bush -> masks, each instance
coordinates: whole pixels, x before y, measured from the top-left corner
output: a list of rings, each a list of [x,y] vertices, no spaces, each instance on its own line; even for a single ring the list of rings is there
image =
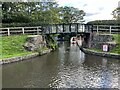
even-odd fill
[[[28,23],[2,23],[2,27],[4,28],[5,27],[27,27],[40,26],[44,24],[40,22],[30,22]]]
[[[86,24],[99,25],[120,25],[120,20],[94,20],[96,21],[91,21]]]

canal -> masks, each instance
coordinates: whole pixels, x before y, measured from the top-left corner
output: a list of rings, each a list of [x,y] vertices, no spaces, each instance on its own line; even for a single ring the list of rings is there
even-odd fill
[[[66,42],[63,42],[59,43],[59,48],[55,51],[45,55],[30,59],[30,60],[23,61],[14,63],[8,64],[2,66],[2,84],[3,88],[118,88],[119,84],[118,81],[119,75],[119,71],[120,64],[119,60],[115,59],[108,58],[95,56],[85,54],[79,50],[78,46],[74,45],[68,45],[70,44]]]

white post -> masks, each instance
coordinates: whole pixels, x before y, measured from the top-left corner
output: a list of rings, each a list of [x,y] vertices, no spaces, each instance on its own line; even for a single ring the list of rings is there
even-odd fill
[[[10,29],[8,27],[7,31],[8,29],[8,37],[10,34]]]
[[[97,26],[97,32],[98,34],[98,30],[99,28],[97,24]]]
[[[39,30],[37,26],[37,36],[39,34]]]
[[[82,24],[82,32],[84,32],[84,26]]]
[[[85,32],[85,26],[83,24],[83,32]]]
[[[111,33],[112,25],[111,27],[110,25],[110,35]]]
[[[24,28],[22,28],[22,32],[24,35],[25,31],[24,33]]]

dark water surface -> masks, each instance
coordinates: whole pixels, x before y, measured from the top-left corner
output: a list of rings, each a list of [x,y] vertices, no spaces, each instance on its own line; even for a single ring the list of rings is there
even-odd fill
[[[3,88],[50,88],[48,87],[57,88],[118,88],[119,84],[118,81],[119,75],[119,71],[120,64],[119,60],[108,58],[100,57],[96,56],[86,55],[82,52],[79,49],[76,45],[69,46],[69,44],[62,42],[64,43],[61,43],[59,48],[55,51],[43,56],[37,57],[30,60],[23,61],[10,64],[3,65],[2,70],[2,84]]]

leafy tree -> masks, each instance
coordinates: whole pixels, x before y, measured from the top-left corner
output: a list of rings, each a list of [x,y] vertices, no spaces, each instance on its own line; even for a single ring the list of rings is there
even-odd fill
[[[16,26],[20,25],[20,26],[22,25],[16,23],[26,23],[28,24],[26,25],[30,25],[28,23],[33,24],[38,25],[45,24],[49,24],[66,23],[77,23],[82,21],[84,16],[85,16],[85,12],[82,10],[76,9],[78,8],[70,7],[58,7],[60,6],[56,3],[58,2],[2,2],[2,21],[3,25],[5,22],[8,26],[10,25],[14,26],[16,24]],[[26,24],[24,24],[22,24],[24,25]],[[12,24],[13,22],[13,25]]]
[[[91,21],[86,24],[99,25],[120,25],[120,22],[116,20],[94,20],[96,21]]]
[[[22,23],[35,22],[42,21],[40,22],[46,24],[55,23],[59,23],[60,21],[59,16],[58,12],[59,14],[59,8],[57,3],[55,2],[4,2],[2,5],[3,16],[2,21],[4,23],[13,23],[17,22],[21,23],[22,21]]]
[[[85,12],[82,10],[77,9],[79,8],[70,7],[64,6],[66,7],[61,7],[61,13],[63,21],[63,23],[79,23],[83,21],[83,17],[85,16]]]
[[[120,20],[120,7],[117,8],[112,12],[113,18],[117,19],[115,20]]]
[[[20,2],[3,2],[2,7],[3,16],[2,21],[3,23],[7,23],[20,22],[29,22],[29,16],[26,11],[26,5],[24,3]]]

